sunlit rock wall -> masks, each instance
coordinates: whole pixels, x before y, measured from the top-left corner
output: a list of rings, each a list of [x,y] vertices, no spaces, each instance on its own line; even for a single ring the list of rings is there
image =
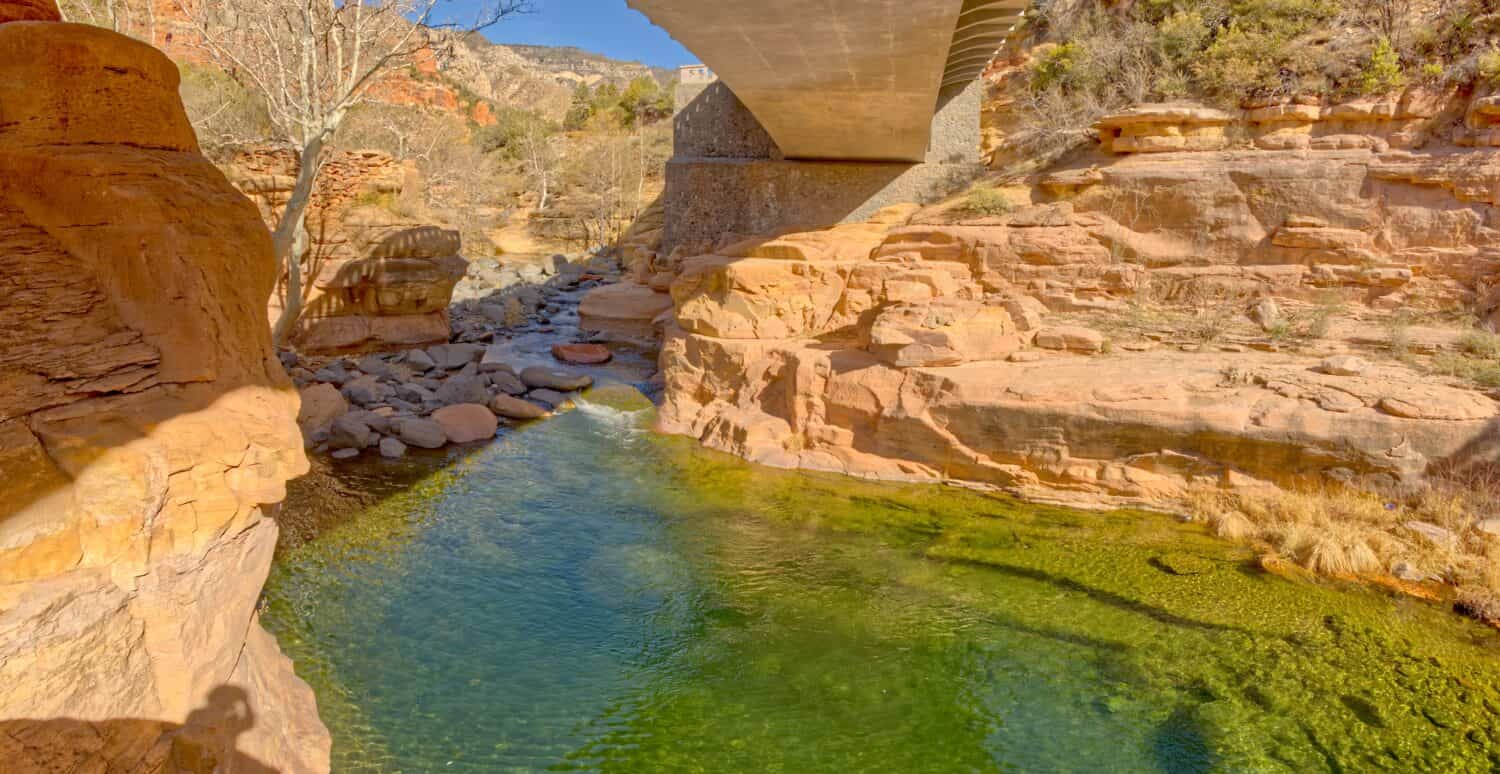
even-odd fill
[[[270,238],[255,209],[201,154],[177,95],[177,69],[165,56],[143,44],[98,28],[47,21],[49,9],[34,0],[0,0],[0,328],[6,335],[0,345],[0,760],[4,771],[325,771],[330,740],[318,718],[314,697],[256,620],[257,599],[271,562],[277,529],[262,509],[283,499],[285,481],[307,470],[295,421],[298,401],[272,353],[264,310],[275,278]]]

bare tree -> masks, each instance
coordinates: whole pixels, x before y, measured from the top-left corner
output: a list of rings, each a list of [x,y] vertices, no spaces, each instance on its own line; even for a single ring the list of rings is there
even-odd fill
[[[261,95],[276,131],[297,148],[299,167],[296,183],[274,232],[275,251],[286,276],[286,305],[274,328],[275,340],[282,342],[300,318],[304,297],[301,256],[306,249],[305,217],[324,159],[324,152],[350,112],[385,75],[411,64],[420,52],[450,46],[463,35],[487,28],[514,14],[529,10],[529,0],[485,0],[471,21],[457,24],[435,19],[439,0],[174,0],[202,37],[202,49],[245,87]]]
[[[538,118],[525,121],[518,139],[520,146],[520,156],[525,166],[527,175],[539,195],[538,211],[543,211],[547,209],[558,162],[558,156],[553,137],[545,123]]]
[[[118,32],[124,32],[129,20],[130,10],[129,6],[121,7],[122,0],[62,0],[57,4],[62,21],[72,21],[106,28]]]

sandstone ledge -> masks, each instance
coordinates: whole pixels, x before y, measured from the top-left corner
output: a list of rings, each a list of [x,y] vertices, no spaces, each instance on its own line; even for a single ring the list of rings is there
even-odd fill
[[[959,483],[994,487],[1033,499],[1087,506],[1166,505],[1195,487],[1234,488],[1320,484],[1329,480],[1404,481],[1420,477],[1429,464],[1465,454],[1471,444],[1500,428],[1500,405],[1475,393],[1427,381],[1410,372],[1341,379],[1317,373],[1314,359],[1262,353],[1221,355],[1158,352],[1102,357],[1050,355],[1033,362],[984,362],[951,367],[897,369],[862,351],[807,340],[733,341],[675,331],[662,352],[668,387],[658,430],[697,438],[706,445],[762,464],[892,480]],[[1232,366],[1242,374],[1229,383],[1224,372]],[[1391,411],[1393,405],[1422,406],[1418,411]]]

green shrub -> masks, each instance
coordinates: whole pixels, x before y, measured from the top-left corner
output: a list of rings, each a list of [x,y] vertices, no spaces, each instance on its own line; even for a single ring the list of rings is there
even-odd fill
[[[1480,359],[1450,352],[1442,352],[1433,358],[1433,369],[1442,374],[1467,380],[1488,388],[1500,387],[1500,361],[1488,359]]]
[[[1309,33],[1330,23],[1338,13],[1337,3],[1327,0],[1242,0],[1231,5],[1228,25],[1221,29],[1194,67],[1205,91],[1226,103],[1237,103],[1249,96],[1290,93],[1307,87],[1309,81],[1321,80],[1326,51],[1323,46],[1307,39]]]
[[[958,208],[963,214],[981,217],[997,217],[1010,212],[1013,207],[1009,200],[998,190],[990,188],[979,188],[968,193]]]
[[[1500,335],[1478,330],[1467,333],[1459,339],[1458,344],[1461,350],[1466,354],[1476,357],[1496,360],[1500,360]]]
[[[1376,42],[1369,62],[1360,76],[1360,89],[1363,94],[1382,94],[1394,91],[1404,86],[1406,81],[1400,62],[1400,58],[1388,39],[1382,38]]]
[[[1031,65],[1031,86],[1034,91],[1044,91],[1054,89],[1075,89],[1081,86],[1079,79],[1080,62],[1082,58],[1082,45],[1070,42],[1044,49]]]
[[[1500,84],[1500,50],[1492,49],[1482,54],[1478,60],[1478,68],[1480,77],[1491,83]]]

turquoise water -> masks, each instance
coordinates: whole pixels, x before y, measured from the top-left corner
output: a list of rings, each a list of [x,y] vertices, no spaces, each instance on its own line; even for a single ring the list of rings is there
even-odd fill
[[[1096,514],[1023,506],[1002,498],[938,487],[894,486],[765,470],[648,433],[649,410],[626,401],[626,410],[595,405],[520,429],[462,460],[427,458],[358,470],[393,482],[385,498],[279,558],[269,586],[266,622],[316,691],[335,740],[335,771],[946,772],[1040,771],[1490,771],[1500,760],[1500,671],[1495,634],[1428,605],[1370,591],[1287,580],[1255,570],[1249,554],[1162,516]]]

